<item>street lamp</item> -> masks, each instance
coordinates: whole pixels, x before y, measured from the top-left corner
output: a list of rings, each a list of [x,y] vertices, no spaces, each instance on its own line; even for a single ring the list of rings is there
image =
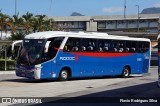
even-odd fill
[[[52,0],[50,2],[50,12],[52,15]]]
[[[15,15],[17,15],[17,0],[15,0]]]
[[[138,23],[137,21],[138,33],[139,31],[139,17],[140,19],[139,14],[139,5],[136,5],[138,9]]]
[[[126,18],[126,0],[124,0],[124,18]]]

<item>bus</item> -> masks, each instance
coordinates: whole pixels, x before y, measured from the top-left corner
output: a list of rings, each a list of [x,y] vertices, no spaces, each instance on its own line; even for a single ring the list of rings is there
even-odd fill
[[[160,87],[160,35],[159,34],[157,39],[158,41],[158,87]]]
[[[120,75],[125,78],[128,78],[132,74],[147,74],[150,67],[151,49],[151,44],[149,39],[143,38],[135,38],[120,36],[113,35],[109,35],[105,33],[87,32],[74,32],[52,31],[48,31],[44,32],[40,32],[26,35],[19,50],[16,65],[16,75],[21,77],[25,77],[33,79],[52,79],[67,80],[71,78],[91,77],[112,76]]]

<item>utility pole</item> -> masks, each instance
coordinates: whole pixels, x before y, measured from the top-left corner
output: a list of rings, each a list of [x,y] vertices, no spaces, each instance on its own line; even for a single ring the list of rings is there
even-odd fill
[[[140,19],[139,14],[139,5],[136,5],[138,9],[138,14],[137,12],[138,16],[138,20],[137,23],[138,31],[139,33],[139,17]]]
[[[51,15],[52,13],[52,0],[50,2],[50,10],[49,8]]]
[[[127,9],[126,4],[126,0],[124,0],[124,18],[126,18],[126,7]]]
[[[17,15],[17,0],[15,0],[15,15]]]

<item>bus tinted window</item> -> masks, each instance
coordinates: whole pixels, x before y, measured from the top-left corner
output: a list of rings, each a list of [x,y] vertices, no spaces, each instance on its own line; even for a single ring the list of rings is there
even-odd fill
[[[69,38],[64,48],[64,51],[71,52],[75,52],[80,51],[80,45],[81,39],[79,38]]]
[[[112,51],[114,52],[118,52],[118,41],[114,40],[112,42]]]
[[[111,40],[98,40],[98,52],[110,52],[111,50]]]
[[[119,52],[125,52],[125,41],[119,41],[120,45],[119,48]]]
[[[124,51],[125,47],[125,41],[123,41],[113,40],[112,43],[112,51],[115,52],[125,52],[125,49]]]
[[[137,50],[141,53],[147,52],[150,48],[148,47],[150,47],[150,43],[148,42],[140,42],[138,43],[139,45],[139,50]]]
[[[126,41],[126,50],[125,48],[126,52],[137,52],[137,42],[135,41]]]
[[[81,51],[85,51],[83,52],[88,51],[96,51],[96,40],[95,39],[91,39],[85,38],[81,40],[83,41],[82,42]]]
[[[54,37],[56,38],[52,38],[47,41],[51,41],[49,45],[47,56],[48,56],[48,59],[50,59],[54,58],[57,53],[58,50],[64,38],[65,37]]]

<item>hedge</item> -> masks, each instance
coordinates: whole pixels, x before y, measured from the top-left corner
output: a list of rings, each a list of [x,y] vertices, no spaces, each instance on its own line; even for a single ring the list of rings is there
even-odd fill
[[[7,66],[7,70],[14,70],[15,68],[15,60],[6,60]],[[0,59],[0,70],[5,70],[5,59]]]

